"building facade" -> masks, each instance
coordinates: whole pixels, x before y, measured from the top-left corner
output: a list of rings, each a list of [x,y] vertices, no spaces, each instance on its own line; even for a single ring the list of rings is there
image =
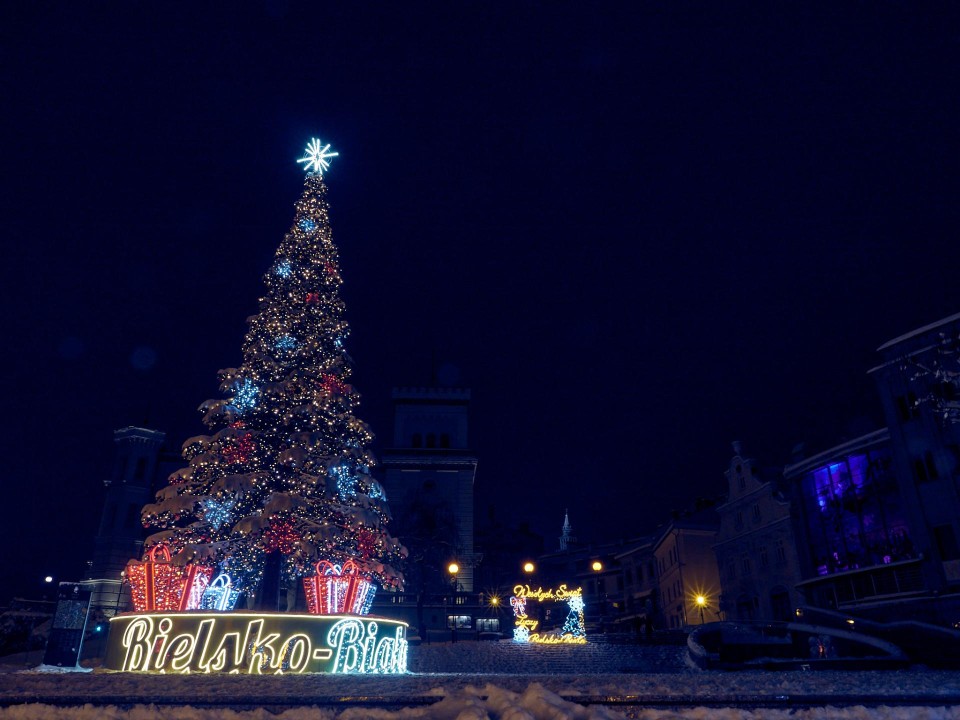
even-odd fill
[[[722,583],[722,594],[718,605],[725,620],[791,620],[802,598],[796,587],[802,578],[791,517],[790,500],[782,494],[777,477],[766,477],[754,460],[744,456],[739,441],[733,444],[734,452],[725,475],[727,482],[727,500],[716,508],[721,521],[715,550]]]
[[[615,624],[618,630],[648,634],[654,630],[660,615],[657,567],[653,538],[646,538],[630,543],[628,547],[615,555],[614,559],[623,577],[622,610],[615,619]]]
[[[920,565],[924,588],[932,596],[928,613],[934,620],[960,621],[956,598],[960,591],[960,351],[960,317],[958,313],[889,341],[877,349],[883,361],[869,372],[877,383],[888,426],[892,459],[916,556],[923,559]],[[949,610],[944,607],[943,596],[955,596]],[[949,618],[942,616],[944,612],[953,613]]]
[[[714,550],[719,528],[719,518],[715,509],[710,508],[686,517],[675,518],[659,536],[653,547],[653,554],[657,569],[659,595],[664,628],[676,629],[721,619],[718,603],[721,592],[721,583]],[[697,598],[702,598],[702,604],[698,604]]]
[[[923,592],[919,558],[913,540],[914,529],[907,519],[894,468],[888,430],[882,429],[847,442],[784,468],[785,479],[791,484],[801,570],[804,580],[798,585],[810,605],[824,608],[849,609],[896,598],[903,599]]]

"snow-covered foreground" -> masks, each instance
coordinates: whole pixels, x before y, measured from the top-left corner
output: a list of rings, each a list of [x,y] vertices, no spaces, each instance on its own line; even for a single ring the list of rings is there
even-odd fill
[[[697,707],[676,709],[634,707],[624,712],[597,705],[582,705],[565,699],[533,682],[522,692],[518,693],[493,685],[477,688],[471,686],[445,694],[443,699],[429,706],[389,710],[366,707],[350,707],[346,701],[342,709],[323,709],[313,706],[294,707],[274,713],[267,709],[239,710],[190,706],[164,706],[136,704],[132,706],[90,705],[62,707],[45,704],[30,704],[0,708],[1,720],[335,720],[486,720],[610,720],[616,718],[637,718],[644,720],[960,720],[960,706],[879,706],[825,707],[792,709],[750,709]]]
[[[411,659],[412,673],[402,676],[242,676],[125,674],[102,671],[64,673],[36,668],[24,671],[22,662],[6,665],[0,675],[0,720],[182,719],[187,720],[362,720],[405,720],[415,718],[431,720],[562,720],[570,718],[638,718],[652,720],[960,720],[960,672],[917,669],[865,672],[703,672],[684,665],[680,649],[665,646],[595,647],[587,651],[540,652],[506,643],[457,643],[421,647]],[[864,705],[849,702],[851,697],[859,697]],[[621,703],[600,705],[612,697]]]

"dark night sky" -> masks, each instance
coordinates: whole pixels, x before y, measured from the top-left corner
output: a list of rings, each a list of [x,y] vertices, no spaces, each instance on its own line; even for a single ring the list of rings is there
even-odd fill
[[[359,415],[389,444],[391,386],[427,384],[436,365],[473,390],[471,441],[480,458],[477,491],[480,511],[494,499],[506,519],[529,521],[553,542],[567,506],[582,541],[645,533],[696,497],[720,493],[733,438],[766,465],[782,465],[800,440],[819,450],[883,423],[868,370],[885,340],[960,310],[958,12],[952,3],[537,3],[316,3],[272,1],[197,11],[194,3],[114,2],[6,3],[0,11],[3,151],[5,403],[1,601],[16,593],[36,594],[43,574],[74,580],[90,556],[102,491],[113,457],[112,430],[146,422],[168,433],[172,446],[203,430],[194,408],[217,393],[216,370],[239,362],[246,317],[256,311],[261,277],[293,216],[303,177],[295,160],[315,134],[341,153],[328,175],[334,240],[340,246],[356,384],[365,397]]]

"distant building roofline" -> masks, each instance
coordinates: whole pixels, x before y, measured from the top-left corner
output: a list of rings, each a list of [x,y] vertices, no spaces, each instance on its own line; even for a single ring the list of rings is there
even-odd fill
[[[133,426],[128,426],[114,430],[114,437],[116,441],[128,437],[143,437],[149,439],[160,441],[164,440],[166,436],[164,432],[157,430]]]
[[[918,328],[887,342],[879,347],[877,351],[883,351],[914,337],[919,336],[945,325],[955,322],[960,321],[960,312],[956,314],[946,317],[928,325]]]
[[[830,460],[839,456],[849,454],[858,450],[865,449],[889,441],[890,437],[889,429],[885,427],[837,445],[799,462],[785,466],[783,473],[785,477],[791,477],[824,464]]]

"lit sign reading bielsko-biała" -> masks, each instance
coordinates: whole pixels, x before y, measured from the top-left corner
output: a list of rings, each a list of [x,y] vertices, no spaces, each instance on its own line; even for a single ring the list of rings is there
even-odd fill
[[[126,671],[273,674],[284,673],[404,673],[407,665],[406,624],[400,621],[368,616],[323,616],[280,613],[219,613],[186,612],[182,613],[140,613],[119,615],[111,619],[110,639],[104,664],[107,669]]]

